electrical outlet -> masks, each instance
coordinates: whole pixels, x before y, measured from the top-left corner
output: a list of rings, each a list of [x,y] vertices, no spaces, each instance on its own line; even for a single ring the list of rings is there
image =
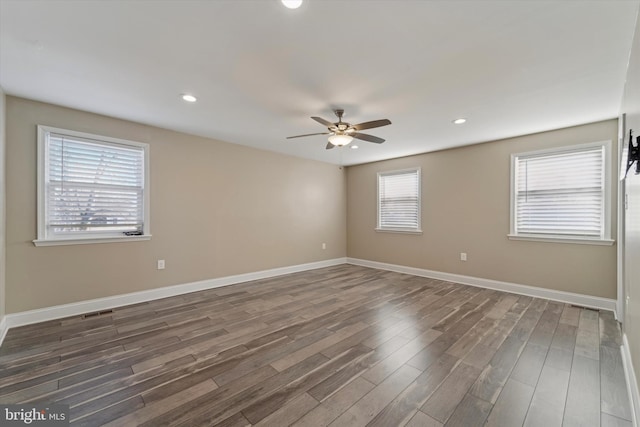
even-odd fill
[[[460,260],[463,261],[467,261],[467,253],[461,252],[460,255]]]
[[[165,269],[165,260],[158,260],[157,263],[157,268],[158,270],[162,270]]]
[[[322,249],[325,250],[326,250],[326,243],[322,243]]]

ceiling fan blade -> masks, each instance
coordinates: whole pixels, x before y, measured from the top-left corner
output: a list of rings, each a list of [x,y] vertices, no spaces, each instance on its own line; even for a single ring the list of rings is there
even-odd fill
[[[332,143],[328,142],[326,148],[327,150],[335,148],[335,147]]]
[[[298,138],[303,137],[319,135],[327,135],[331,133],[329,132],[324,132],[322,133],[316,133],[300,135],[286,137],[286,139]]]
[[[384,139],[374,136],[366,134],[358,133],[356,132],[349,135],[351,136],[358,139],[374,143],[378,143],[379,144],[385,142],[385,139]]]
[[[391,123],[391,121],[387,119],[379,119],[381,120],[376,120],[362,123],[354,125],[351,127],[358,131],[368,129],[380,127],[388,125],[392,124]]]
[[[334,127],[334,123],[332,122],[330,122],[322,118],[318,117],[312,117],[310,118],[325,126],[329,128],[332,127]]]

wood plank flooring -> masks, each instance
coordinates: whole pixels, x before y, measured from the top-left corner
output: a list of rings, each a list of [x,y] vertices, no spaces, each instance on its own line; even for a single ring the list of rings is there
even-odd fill
[[[232,426],[503,426],[631,426],[631,414],[620,354],[620,329],[612,314],[569,306],[561,303],[351,265],[344,265],[199,292],[115,309],[110,313],[84,319],[80,316],[12,329],[0,349],[0,403],[56,402],[69,405],[73,426],[192,426],[209,425]]]

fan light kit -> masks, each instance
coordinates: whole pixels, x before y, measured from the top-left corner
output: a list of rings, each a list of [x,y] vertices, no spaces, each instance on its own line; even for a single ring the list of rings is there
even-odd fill
[[[192,103],[197,101],[197,98],[194,96],[190,94],[183,94],[182,97],[183,100],[187,102],[191,102]]]
[[[296,9],[300,7],[302,3],[302,0],[281,0],[282,4],[286,7],[290,9]]]
[[[329,135],[326,149],[331,149],[337,146],[345,146],[352,142],[354,138],[374,143],[380,144],[386,141],[381,138],[367,134],[361,133],[358,131],[390,125],[391,121],[387,119],[382,119],[353,125],[342,121],[344,110],[338,109],[334,111],[339,121],[334,123],[319,117],[312,117],[310,118],[327,127],[328,132],[299,135],[287,137],[287,139],[319,135]],[[355,145],[351,148],[357,148]]]
[[[335,146],[343,146],[347,145],[352,142],[353,138],[354,137],[344,134],[336,134],[329,137],[328,141]]]

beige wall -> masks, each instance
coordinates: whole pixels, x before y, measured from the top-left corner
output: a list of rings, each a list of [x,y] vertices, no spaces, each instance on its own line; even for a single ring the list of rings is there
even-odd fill
[[[615,247],[515,241],[508,240],[509,222],[509,157],[511,153],[593,141],[616,140],[616,120],[347,168],[347,180],[336,166],[285,156],[14,97],[7,97],[7,245],[6,298],[9,313],[230,275],[345,256],[604,297],[615,298]],[[41,124],[151,143],[152,241],[36,248],[31,242],[36,236],[36,124]],[[422,166],[423,193],[422,236],[376,232],[376,172]],[[156,259],[166,259],[167,270],[155,269]],[[468,252],[468,262],[459,261],[459,252]],[[327,250],[320,249],[323,242],[327,242]]]
[[[9,96],[6,104],[7,122],[7,272],[6,283],[7,313],[11,313],[102,297],[225,276],[346,256],[346,233],[345,224],[346,192],[344,172],[336,166],[272,153]],[[36,128],[39,124],[150,143],[151,203],[151,241],[48,247],[35,247],[31,241],[36,238]],[[166,270],[156,270],[156,259],[166,259]],[[323,241],[328,245],[326,251],[321,248]]]
[[[616,298],[616,246],[600,246],[508,240],[509,222],[510,155],[514,153],[588,142],[612,140],[614,149],[617,136],[617,119],[603,122],[493,142],[351,167],[347,168],[347,237],[348,256],[356,258],[533,286],[609,298]],[[422,167],[422,235],[414,235],[376,232],[376,172],[415,167]],[[612,215],[612,235],[615,236],[615,203]],[[468,253],[468,262],[460,261],[460,252]],[[615,200],[616,182],[612,179],[612,193]],[[615,148],[612,157],[617,159]]]
[[[630,171],[625,183],[628,202],[628,207],[625,217],[625,294],[628,299],[623,326],[629,342],[629,349],[631,354],[636,376],[640,375],[640,330],[638,326],[640,322],[640,189],[640,175],[635,175]],[[621,111],[626,114],[626,128],[634,130],[634,138],[640,135],[640,16],[636,25],[635,37],[633,43]],[[628,137],[625,137],[625,143],[628,143]]]
[[[5,307],[6,303],[5,294],[5,247],[5,235],[6,231],[5,216],[5,194],[6,190],[5,171],[5,118],[5,95],[1,87],[0,90],[0,322],[5,314]]]

